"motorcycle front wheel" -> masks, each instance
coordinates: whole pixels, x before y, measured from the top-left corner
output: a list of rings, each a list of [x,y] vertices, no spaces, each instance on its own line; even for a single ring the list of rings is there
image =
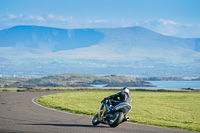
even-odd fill
[[[117,112],[115,113],[114,113],[113,117],[110,119],[109,124],[110,127],[116,127],[122,122],[124,114],[123,116],[123,112]]]
[[[95,126],[99,124],[98,116],[98,112],[94,117],[92,121],[92,124]]]

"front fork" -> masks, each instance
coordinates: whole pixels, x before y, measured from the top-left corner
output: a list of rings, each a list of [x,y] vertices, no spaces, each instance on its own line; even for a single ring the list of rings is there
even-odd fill
[[[106,108],[105,104],[102,104],[99,110],[98,114],[98,118],[101,122],[103,119],[103,115],[104,117],[105,112],[107,112],[107,106]]]
[[[110,112],[111,110],[108,104],[106,104],[110,101],[106,100],[104,104],[103,102],[99,110],[98,115],[98,119],[101,121],[103,121],[103,117],[106,117],[104,116],[106,112]]]

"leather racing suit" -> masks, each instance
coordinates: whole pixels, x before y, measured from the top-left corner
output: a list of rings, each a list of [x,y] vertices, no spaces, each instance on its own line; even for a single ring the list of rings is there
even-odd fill
[[[130,93],[124,92],[119,92],[119,93],[112,95],[106,98],[111,99],[110,102],[111,100],[111,105],[115,106],[118,105],[118,104],[124,102],[122,103],[126,103],[131,104],[132,102],[132,97]]]

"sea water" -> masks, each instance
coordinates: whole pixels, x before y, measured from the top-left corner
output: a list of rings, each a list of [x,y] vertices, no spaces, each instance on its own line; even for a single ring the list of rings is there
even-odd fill
[[[157,87],[129,87],[131,88],[153,88],[168,89],[176,89],[187,88],[200,89],[200,81],[147,81],[149,82],[153,85]],[[91,84],[92,87],[96,87],[99,88],[104,87],[108,84]],[[114,87],[117,88],[123,88],[121,87]],[[126,86],[128,87],[130,86]],[[110,88],[109,86],[108,88]]]
[[[152,88],[157,88],[172,89],[176,89],[187,88],[200,89],[200,81],[149,81],[151,84],[156,86],[158,87],[149,87]]]

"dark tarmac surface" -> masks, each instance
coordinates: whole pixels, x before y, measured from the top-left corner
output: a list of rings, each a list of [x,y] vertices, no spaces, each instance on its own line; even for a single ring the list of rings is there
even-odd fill
[[[124,123],[120,125],[116,128],[111,128],[106,125],[100,124],[96,127],[92,125],[91,120],[92,122],[92,117],[86,116],[67,113],[59,111],[52,110],[39,106],[31,101],[32,99],[40,96],[49,94],[51,93],[28,92],[0,92],[0,133],[192,133],[192,132],[180,130],[165,128],[150,126],[139,124]]]

